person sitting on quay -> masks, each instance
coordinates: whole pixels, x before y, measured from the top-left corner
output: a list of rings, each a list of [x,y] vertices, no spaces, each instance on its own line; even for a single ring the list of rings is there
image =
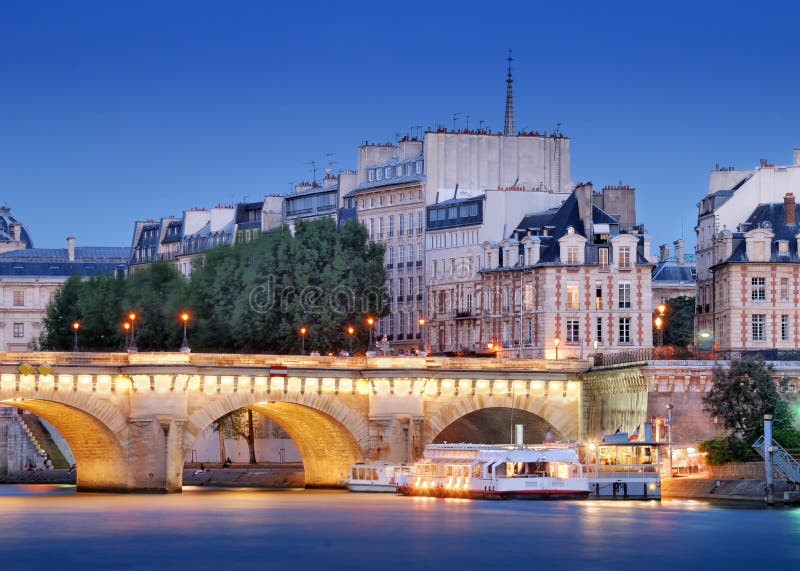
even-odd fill
[[[230,458],[228,456],[223,463],[222,466],[223,469],[226,468],[230,467],[232,463]]]

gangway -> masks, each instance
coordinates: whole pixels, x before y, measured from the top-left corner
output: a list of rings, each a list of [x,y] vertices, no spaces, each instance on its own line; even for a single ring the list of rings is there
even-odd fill
[[[788,481],[794,484],[800,483],[800,462],[790,454],[773,439],[772,443],[773,451],[773,465]],[[765,458],[764,443],[764,436],[762,435],[751,445],[759,454],[763,458]]]

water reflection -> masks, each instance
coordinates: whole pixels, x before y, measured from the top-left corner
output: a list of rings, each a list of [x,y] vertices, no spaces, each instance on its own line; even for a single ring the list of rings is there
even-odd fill
[[[38,569],[56,564],[61,569],[92,567],[136,569],[311,569],[377,569],[385,567],[491,569],[506,567],[523,570],[554,563],[558,568],[611,569],[631,568],[664,569],[724,568],[731,570],[786,566],[800,562],[800,510],[729,507],[689,501],[644,502],[560,501],[473,501],[325,491],[214,490],[188,487],[182,495],[112,495],[75,493],[73,487],[41,486],[0,486],[0,550],[4,569]]]

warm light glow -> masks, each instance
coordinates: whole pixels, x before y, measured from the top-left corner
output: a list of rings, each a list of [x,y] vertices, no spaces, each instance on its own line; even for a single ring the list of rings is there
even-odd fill
[[[666,310],[666,308],[665,304],[661,303],[662,304],[659,304],[657,308],[659,313],[663,316]]]
[[[130,322],[136,321],[137,317],[136,313],[132,312],[130,312],[128,316]]]
[[[126,322],[123,324],[123,328],[127,331],[129,330],[131,326],[130,322]]]
[[[373,317],[372,318],[371,316],[367,318],[366,323],[371,327],[373,326],[375,321]]]
[[[190,317],[189,313],[185,312],[183,312],[182,314],[181,312],[180,319],[184,322],[188,322],[188,321]]]
[[[419,317],[418,322],[420,326],[424,326],[426,322],[424,318],[420,318]]]
[[[560,344],[560,338],[557,337],[553,339],[553,343],[555,347],[558,347]]]
[[[303,327],[301,327],[299,331],[300,333],[300,335],[305,335],[307,333],[307,329],[304,325]]]
[[[76,321],[72,323],[72,328],[77,331],[80,327],[80,323]]]
[[[347,333],[352,336],[354,333],[354,327],[350,326],[347,329]]]
[[[589,450],[591,451],[595,451],[596,447],[596,445],[594,442],[590,442],[588,446]]]
[[[490,351],[493,350],[494,346],[494,343],[490,342],[488,344],[487,342],[487,347]]]
[[[657,317],[656,317],[654,321],[656,328],[660,330],[663,324],[663,321],[661,317],[659,316]]]

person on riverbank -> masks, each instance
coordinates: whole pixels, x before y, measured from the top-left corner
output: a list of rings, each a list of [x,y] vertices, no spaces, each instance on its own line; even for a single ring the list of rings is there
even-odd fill
[[[222,466],[223,469],[226,468],[230,467],[232,463],[230,458],[228,456],[223,463]]]

